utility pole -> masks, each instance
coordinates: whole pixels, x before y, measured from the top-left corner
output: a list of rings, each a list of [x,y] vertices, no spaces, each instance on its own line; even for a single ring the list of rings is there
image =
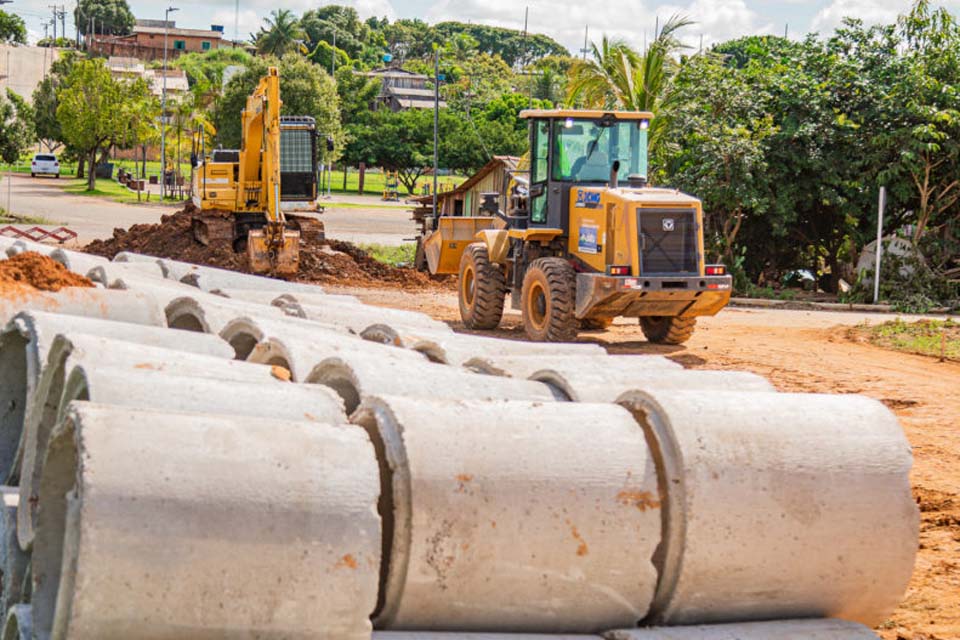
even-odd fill
[[[886,202],[886,190],[884,186],[881,186],[879,195],[877,233],[874,276],[874,304],[877,304],[879,300],[879,291],[881,266],[882,248],[883,224],[883,218]]]
[[[58,7],[55,5],[50,5],[49,8],[51,8],[53,13],[53,41],[55,42],[57,39],[57,29]]]
[[[433,140],[434,144],[433,149],[433,187],[432,208],[434,219],[434,231],[439,227],[438,208],[438,198],[437,194],[438,184],[439,156],[438,151],[439,141],[438,137],[439,121],[439,84],[440,80],[439,71],[439,47],[435,45],[434,55],[434,125]]]
[[[61,22],[61,31],[62,35],[66,40],[65,17],[66,14],[65,9],[65,5],[61,5],[61,8],[59,13]]]
[[[587,25],[585,26],[584,45],[580,51],[582,54],[583,60],[585,61],[589,52],[588,34],[589,26]]]
[[[167,51],[169,20],[169,14],[180,9],[170,6],[165,10],[164,29],[163,69],[162,90],[161,127],[161,153],[160,164],[161,186],[161,203],[164,199],[166,194],[165,148],[166,103],[167,81]]]

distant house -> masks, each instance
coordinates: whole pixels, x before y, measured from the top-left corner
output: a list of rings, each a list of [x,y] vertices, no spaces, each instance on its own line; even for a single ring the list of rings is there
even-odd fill
[[[164,55],[164,38],[166,33],[167,57],[172,59],[183,53],[207,51],[220,48],[228,43],[223,38],[223,26],[215,25],[208,30],[176,28],[175,20],[165,24],[163,20],[137,20],[130,35],[117,36],[106,34],[89,34],[86,39],[88,50],[93,53],[108,56],[130,57],[146,61],[161,60]]]
[[[438,211],[445,216],[470,216],[488,215],[480,213],[480,206],[483,202],[482,193],[500,193],[500,207],[505,210],[508,206],[508,189],[511,181],[515,174],[524,173],[518,169],[520,159],[513,156],[494,156],[488,163],[455,189],[438,194]],[[413,212],[413,219],[418,222],[423,222],[423,218],[432,213],[432,194],[412,197],[409,201],[419,205]]]
[[[428,88],[429,77],[396,67],[388,67],[367,72],[363,75],[381,80],[381,89],[371,108],[376,109],[387,108],[395,112],[413,108],[430,109],[434,108],[434,92],[432,88]],[[446,107],[446,101],[440,100],[439,107]]]
[[[161,69],[147,69],[142,61],[136,58],[115,56],[111,56],[107,61],[107,67],[115,79],[130,79],[143,78],[149,85],[152,93],[158,97],[162,95],[163,87],[163,78],[166,74],[166,87],[168,99],[173,99],[189,91],[189,83],[185,71],[178,69],[167,69],[166,73]]]

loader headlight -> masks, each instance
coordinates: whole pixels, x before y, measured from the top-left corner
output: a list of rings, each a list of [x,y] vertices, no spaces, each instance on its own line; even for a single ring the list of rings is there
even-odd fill
[[[648,130],[649,128],[649,124],[650,124],[649,120],[644,119],[640,121],[639,128],[642,130]]]

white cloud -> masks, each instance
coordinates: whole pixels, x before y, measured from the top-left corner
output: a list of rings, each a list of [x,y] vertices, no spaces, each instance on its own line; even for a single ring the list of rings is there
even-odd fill
[[[769,31],[772,23],[763,20],[741,0],[690,0],[685,3],[645,3],[639,0],[632,0],[601,10],[581,0],[531,0],[528,5],[511,0],[438,0],[427,12],[427,21],[455,20],[522,29],[525,5],[530,9],[529,28],[531,32],[548,34],[575,53],[583,46],[584,27],[589,26],[589,39],[597,42],[604,33],[611,38],[621,38],[639,49],[652,37],[658,20],[661,24],[675,14],[683,15],[696,22],[680,34],[689,46],[698,46],[702,33],[705,45],[738,36]]]
[[[896,20],[897,16],[909,12],[914,0],[832,0],[829,4],[817,12],[812,21],[812,29],[823,34],[830,32],[840,25],[845,17],[857,18],[868,24],[892,23]],[[955,11],[960,8],[960,0],[948,0],[944,2],[935,2],[934,6],[945,6],[949,9]]]

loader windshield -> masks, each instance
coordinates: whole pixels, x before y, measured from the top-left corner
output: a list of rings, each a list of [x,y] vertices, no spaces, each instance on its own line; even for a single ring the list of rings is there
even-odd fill
[[[648,140],[647,121],[631,120],[627,121],[578,120],[568,119],[555,122],[555,148],[553,174],[555,180],[573,182],[606,183],[609,179],[613,161],[620,160],[620,175],[624,177],[631,175],[647,175],[647,144]]]

